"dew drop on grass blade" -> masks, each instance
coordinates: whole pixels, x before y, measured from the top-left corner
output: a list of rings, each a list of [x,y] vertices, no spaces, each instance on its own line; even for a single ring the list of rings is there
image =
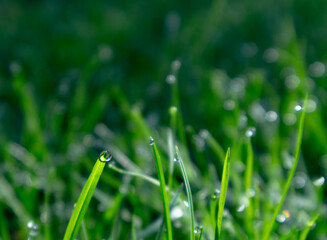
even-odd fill
[[[302,138],[304,123],[305,114],[308,96],[309,95],[306,95],[303,106],[302,111],[300,118],[298,132],[297,142],[295,152],[294,161],[292,169],[290,171],[285,184],[283,187],[282,196],[280,201],[278,205],[275,207],[272,219],[268,223],[267,227],[264,231],[264,235],[263,240],[267,240],[269,237],[274,226],[275,220],[280,211],[281,208],[283,204],[287,194],[293,178],[296,170],[299,159],[300,150],[301,146]]]
[[[164,212],[166,227],[167,232],[166,232],[168,240],[172,240],[172,229],[170,217],[169,206],[169,202],[168,195],[166,189],[165,179],[160,156],[157,148],[153,138],[151,136],[149,140],[149,145],[153,147],[154,158],[158,174],[158,176],[160,184],[161,195],[163,203]]]
[[[103,151],[100,155],[96,162],[88,179],[84,186],[76,204],[69,222],[65,233],[64,240],[70,240],[75,239],[77,235],[83,219],[95,189],[104,168],[107,162],[111,161],[111,154],[107,151]]]

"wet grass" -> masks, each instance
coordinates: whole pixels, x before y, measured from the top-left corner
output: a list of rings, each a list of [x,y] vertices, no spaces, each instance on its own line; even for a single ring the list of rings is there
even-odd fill
[[[152,3],[144,14],[144,4],[129,0],[125,3],[68,3],[64,7],[59,3],[39,2],[31,7],[20,1],[5,1],[0,3],[0,51],[1,55],[0,86],[0,239],[14,239],[167,239],[211,240],[216,239],[325,239],[327,226],[326,200],[327,154],[326,122],[327,118],[327,86],[325,34],[327,4],[320,2],[318,10],[315,3],[295,2],[273,6],[268,2],[189,2],[187,8],[178,2]],[[104,149],[109,149],[113,157],[109,164],[96,159]],[[148,139],[151,135],[156,142],[149,148]],[[230,157],[225,151],[229,146],[231,150]]]

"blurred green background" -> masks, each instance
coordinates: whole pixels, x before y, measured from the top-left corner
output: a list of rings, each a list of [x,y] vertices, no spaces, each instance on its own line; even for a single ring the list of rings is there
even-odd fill
[[[0,173],[0,223],[2,239],[24,239],[28,233],[26,222],[32,220],[38,223],[40,230],[37,238],[58,239],[63,236],[74,203],[99,153],[108,146],[119,163],[127,156],[147,174],[155,176],[155,168],[147,142],[150,134],[160,139],[164,154],[166,130],[170,124],[169,108],[175,104],[182,113],[185,130],[178,129],[177,139],[183,146],[198,172],[198,180],[191,179],[195,201],[195,209],[205,215],[205,203],[200,193],[210,194],[215,188],[211,166],[215,167],[220,177],[221,167],[214,154],[206,144],[206,128],[225,150],[230,146],[235,153],[231,171],[242,175],[244,166],[244,134],[249,126],[257,128],[253,143],[255,163],[254,167],[261,189],[268,189],[261,200],[269,199],[268,190],[278,191],[286,176],[289,162],[294,152],[298,114],[293,107],[303,104],[304,94],[309,93],[309,106],[306,119],[298,178],[300,185],[292,187],[292,198],[294,218],[276,230],[275,237],[291,236],[293,229],[302,229],[296,224],[300,214],[312,217],[317,210],[321,215],[310,239],[326,239],[326,189],[324,185],[315,188],[312,182],[327,175],[327,136],[326,132],[327,80],[326,68],[327,56],[327,2],[322,0],[310,1],[301,0],[295,1],[240,1],[236,0],[198,1],[12,1],[0,0]],[[160,195],[155,187],[150,191],[144,182],[122,176],[107,169],[100,184],[97,199],[92,202],[86,218],[86,225],[93,238],[128,239],[130,222],[130,213],[136,214],[141,222],[137,227],[140,232],[160,215]],[[242,225],[242,216],[236,214],[235,210],[239,203],[236,197],[226,204],[237,222]],[[231,185],[230,197],[242,195],[236,179]],[[176,239],[183,239],[187,234],[187,224],[183,223],[181,231],[176,233]],[[131,188],[128,194],[121,190],[122,186]],[[112,230],[119,225],[121,230],[116,233]],[[157,204],[152,202],[151,198],[158,198]],[[155,239],[150,233],[145,239]],[[203,215],[196,220],[201,224]],[[263,210],[271,211],[272,205]],[[212,239],[209,233],[204,239]],[[179,172],[176,179],[181,179]]]

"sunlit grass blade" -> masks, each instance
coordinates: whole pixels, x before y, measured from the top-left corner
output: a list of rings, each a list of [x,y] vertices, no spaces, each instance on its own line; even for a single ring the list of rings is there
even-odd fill
[[[222,221],[224,207],[227,193],[228,183],[229,177],[230,157],[230,149],[229,147],[226,153],[222,175],[221,187],[220,194],[218,212],[217,223],[218,235],[218,239],[220,238]]]
[[[194,233],[195,225],[193,205],[192,195],[190,185],[184,164],[179,150],[177,146],[175,146],[178,159],[178,161],[180,165],[186,190],[188,200],[190,215],[190,224],[191,222],[190,231],[190,238],[191,240],[195,240],[195,235]]]
[[[161,195],[163,203],[164,214],[165,218],[166,228],[167,232],[166,232],[168,240],[172,240],[172,229],[170,217],[169,204],[169,200],[166,189],[165,179],[160,156],[157,148],[152,137],[150,137],[150,145],[152,145],[154,156],[156,166],[158,174],[158,176],[160,184]]]
[[[111,159],[111,155],[108,151],[104,151],[106,152],[101,153],[93,168],[93,169],[86,183],[85,184],[79,197],[73,212],[69,222],[65,233],[64,240],[70,240],[75,239],[77,235],[83,219],[93,194],[102,172],[106,164]]]
[[[317,220],[319,216],[318,214],[316,215],[315,215],[311,221],[307,223],[307,225],[303,230],[300,235],[300,238],[298,239],[303,240],[307,239],[307,236],[312,227],[315,223]]]
[[[281,209],[289,189],[296,170],[299,159],[300,152],[302,139],[303,130],[304,124],[305,112],[307,103],[308,95],[306,95],[303,106],[302,112],[300,117],[298,133],[296,148],[295,152],[294,161],[292,168],[290,171],[285,184],[283,188],[282,195],[281,199],[278,205],[275,207],[272,219],[270,221],[267,226],[267,227],[264,231],[263,240],[267,240],[269,237],[273,229],[276,218]]]

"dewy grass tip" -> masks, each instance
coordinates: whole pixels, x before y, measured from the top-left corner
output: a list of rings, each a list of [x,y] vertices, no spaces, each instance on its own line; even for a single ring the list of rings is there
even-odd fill
[[[64,240],[71,240],[75,239],[77,235],[83,219],[91,199],[97,184],[104,168],[107,162],[111,160],[111,155],[109,151],[103,151],[100,155],[94,166],[90,175],[87,181],[84,186],[76,204],[69,222],[64,236]]]
[[[172,234],[172,229],[170,217],[169,202],[168,195],[166,189],[165,179],[160,156],[155,143],[154,139],[151,137],[149,139],[149,145],[152,146],[155,162],[158,174],[158,179],[159,177],[161,195],[163,203],[165,221],[166,225],[166,228],[167,232],[166,232],[168,240],[172,240],[173,239]]]

